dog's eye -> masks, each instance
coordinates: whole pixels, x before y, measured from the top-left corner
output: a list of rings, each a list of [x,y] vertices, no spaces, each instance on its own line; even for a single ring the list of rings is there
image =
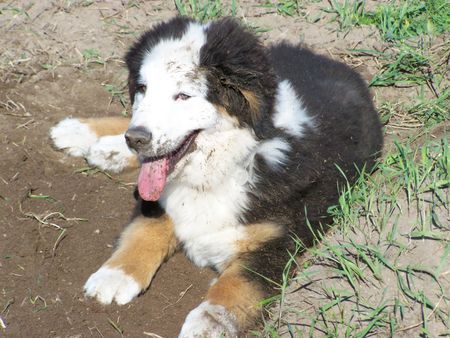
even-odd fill
[[[184,93],[179,93],[175,95],[174,98],[175,101],[183,100],[183,101],[188,99],[192,96],[190,96]]]
[[[139,86],[138,84],[136,91],[139,93],[145,94],[143,93],[145,93],[147,88],[146,85],[141,84]]]

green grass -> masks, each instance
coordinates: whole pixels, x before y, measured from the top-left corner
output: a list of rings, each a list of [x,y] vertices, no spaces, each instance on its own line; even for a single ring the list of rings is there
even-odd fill
[[[326,12],[336,14],[332,21],[338,21],[340,30],[345,30],[364,23],[366,24],[370,22],[365,15],[365,7],[363,1],[354,1],[346,0],[342,1],[336,0],[330,0],[329,3],[331,7],[322,9]]]
[[[392,86],[405,87],[423,84],[431,79],[431,75],[427,71],[430,67],[430,60],[424,55],[422,51],[411,47],[407,45],[402,45],[399,51],[391,53],[387,52],[379,58],[383,63],[380,73],[373,78],[369,84],[371,86]]]
[[[278,1],[268,1],[267,0],[265,4],[260,5],[260,7],[268,8],[276,10],[278,14],[289,16],[294,16],[299,14],[299,2],[301,1],[295,0],[280,0]]]
[[[13,17],[18,16],[25,16],[28,18],[30,18],[29,13],[28,15],[27,11],[22,8],[17,7],[8,5],[5,6],[1,7],[0,8],[0,15],[2,15],[6,13],[10,13]]]
[[[84,63],[87,65],[91,63],[93,63],[103,65],[105,64],[105,62],[101,55],[101,53],[97,50],[93,48],[86,48],[88,49],[84,49],[81,53],[83,58]]]
[[[338,22],[341,29],[348,29],[355,26],[372,25],[376,27],[385,41],[395,41],[402,40],[423,35],[439,34],[450,30],[450,24],[449,16],[450,10],[450,3],[445,0],[404,0],[381,4],[373,11],[365,11],[365,2],[360,0],[329,0],[330,7],[324,9],[326,12],[335,14],[334,20]]]
[[[366,53],[377,59],[381,66],[380,70],[370,82],[370,86],[388,86],[407,87],[427,84],[438,98],[442,91],[447,97],[448,82],[445,75],[445,67],[441,66],[450,49],[445,45],[438,54],[430,51],[431,42],[436,36],[450,31],[450,4],[445,0],[433,0],[427,1],[411,0],[393,1],[389,3],[380,5],[372,11],[366,11],[364,1],[347,1],[329,0],[331,7],[323,10],[335,14],[334,20],[338,21],[340,30],[348,30],[356,26],[370,25],[377,29],[381,37],[387,43],[387,49],[382,52],[374,50],[354,50],[354,52]]]
[[[107,83],[102,84],[104,88],[111,96],[111,98],[109,104],[110,104],[115,101],[118,101],[124,109],[127,107],[127,103],[126,90],[127,86],[126,82],[121,85],[119,85]]]
[[[450,3],[446,0],[429,0],[427,1],[413,0],[407,1],[397,1],[398,4],[381,4],[374,12],[366,13],[365,23],[375,25],[378,29],[383,39],[387,41],[392,41],[401,40],[422,35],[439,34],[450,30],[450,22],[449,18],[450,8]]]
[[[236,16],[237,8],[237,4],[236,0],[233,0],[230,8],[224,6],[220,0],[213,0],[209,1],[203,0],[175,0],[175,5],[177,10],[180,15],[185,16],[189,16],[203,22],[212,20],[224,16]]]
[[[384,102],[379,109],[382,121],[385,124],[390,124],[392,127],[397,126],[405,130],[410,130],[425,127],[425,128],[432,127],[437,124],[445,122],[448,118],[450,107],[449,98],[450,94],[450,90],[446,89],[437,99],[430,99],[426,97],[424,91],[418,94],[417,97],[410,100],[406,103],[400,103]],[[408,118],[409,122],[404,121],[399,124],[395,122],[397,116],[402,116]]]
[[[129,25],[125,23],[123,23],[118,20],[114,18],[109,18],[105,20],[104,19],[105,24],[109,25],[115,28],[115,33],[121,36],[127,35],[136,36],[140,33],[138,32],[137,32]]]

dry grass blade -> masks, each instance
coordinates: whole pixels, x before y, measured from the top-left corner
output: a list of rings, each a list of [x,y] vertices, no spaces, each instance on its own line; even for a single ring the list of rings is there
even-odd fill
[[[65,215],[60,212],[51,212],[48,214],[42,216],[31,212],[24,212],[22,208],[22,204],[20,202],[19,207],[19,209],[22,215],[26,216],[27,218],[31,218],[37,221],[41,224],[53,227],[59,230],[63,230],[64,228],[57,224],[49,221],[50,219],[55,218],[61,219],[68,222],[73,221],[87,221],[87,219],[75,217],[71,218],[66,217]]]
[[[116,323],[112,320],[109,318],[107,318],[108,322],[114,329],[115,330],[121,335],[122,338],[123,336],[123,329],[121,329],[118,325],[119,319],[117,323]]]
[[[145,332],[144,330],[143,334],[146,336],[147,336],[155,338],[163,338],[163,337],[157,334],[149,332]]]

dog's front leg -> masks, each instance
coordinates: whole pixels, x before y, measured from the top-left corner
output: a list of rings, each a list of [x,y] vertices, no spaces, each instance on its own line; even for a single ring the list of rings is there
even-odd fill
[[[89,164],[110,172],[120,172],[129,168],[137,168],[139,164],[137,156],[129,150],[125,140],[124,134],[128,127],[129,119],[120,117],[105,117],[101,118],[87,118],[83,119],[73,118],[67,118],[61,121],[50,130],[50,136],[56,149],[64,149],[69,155],[77,157],[85,157]]]
[[[247,225],[245,240],[237,241],[235,258],[230,261],[217,280],[209,289],[205,301],[189,313],[183,325],[179,338],[195,338],[199,337],[218,338],[226,337],[231,338],[239,337],[255,323],[261,313],[261,301],[278,291],[274,288],[281,281],[284,265],[289,258],[288,249],[289,238],[283,227],[269,223]],[[276,282],[273,285],[270,281]]]
[[[155,273],[163,261],[174,252],[177,244],[173,230],[173,223],[166,214],[158,218],[150,218],[142,216],[136,217],[125,230],[121,236],[118,247],[111,257],[106,261],[100,269],[89,277],[84,287],[86,294],[91,297],[95,297],[99,301],[104,304],[110,304],[113,300],[120,305],[128,303],[141,292],[148,287]]]
[[[179,338],[188,338],[203,337],[218,338],[222,337],[233,338],[238,337],[240,333],[253,323],[259,314],[260,308],[259,303],[266,295],[261,284],[248,278],[248,274],[244,272],[240,262],[235,262],[227,269],[222,274],[209,290],[205,301],[189,313],[182,328]]]

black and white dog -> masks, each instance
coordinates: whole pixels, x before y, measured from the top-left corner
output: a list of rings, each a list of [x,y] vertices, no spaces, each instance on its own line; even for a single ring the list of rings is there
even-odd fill
[[[155,26],[141,37],[126,55],[132,111],[131,120],[119,118],[64,119],[50,131],[56,148],[65,149],[73,156],[85,156],[89,163],[116,172],[126,168],[141,166],[138,181],[139,200],[136,214],[122,235],[115,251],[99,270],[90,276],[85,285],[86,294],[103,303],[126,304],[147,288],[160,264],[180,247],[196,265],[212,267],[219,274],[204,301],[187,316],[179,337],[234,337],[243,333],[258,317],[260,301],[277,291],[269,281],[279,281],[294,244],[294,235],[309,245],[313,236],[307,222],[315,229],[328,221],[326,208],[337,202],[339,183],[344,181],[342,171],[351,182],[363,166],[370,168],[382,146],[381,126],[366,85],[359,75],[345,65],[315,54],[303,47],[282,43],[266,48],[234,19],[225,19],[205,24],[186,18],[178,17]]]

